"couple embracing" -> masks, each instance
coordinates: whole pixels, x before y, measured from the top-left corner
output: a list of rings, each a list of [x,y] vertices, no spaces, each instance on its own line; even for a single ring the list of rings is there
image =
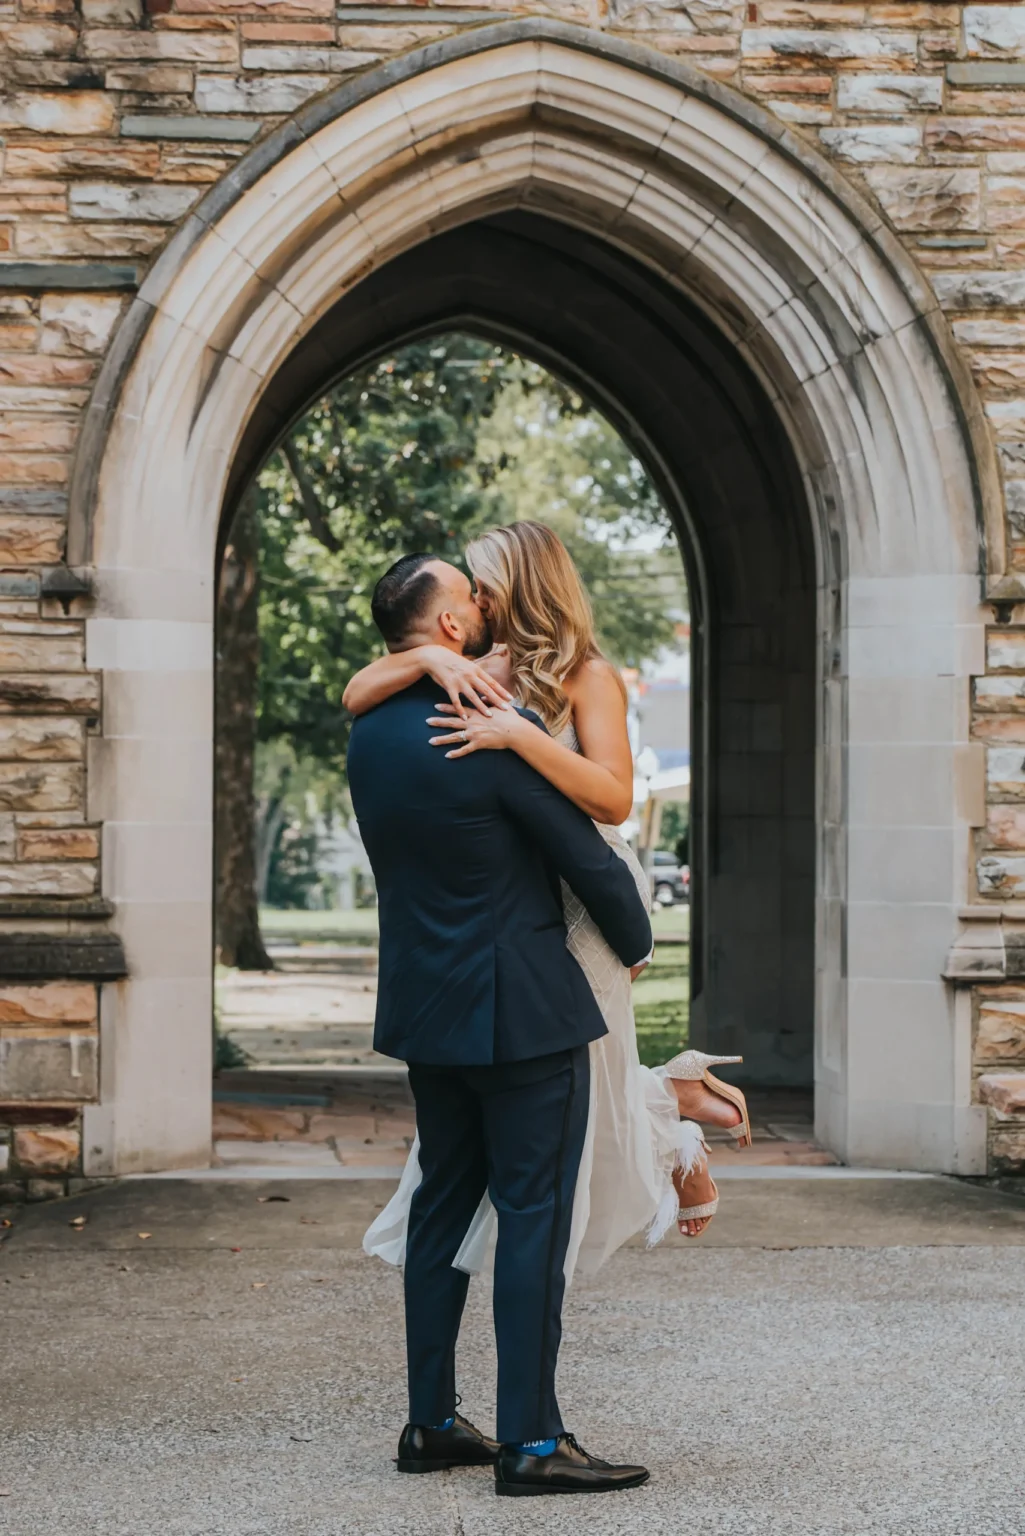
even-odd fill
[[[353,678],[343,700],[356,716],[348,752],[350,793],[380,897],[380,975],[374,1047],[408,1063],[418,1134],[396,1193],[365,1236],[366,1251],[403,1267],[410,1416],[399,1443],[398,1470],[424,1473],[457,1465],[494,1464],[496,1494],[515,1496],[614,1490],[642,1484],[649,1472],[592,1457],[564,1427],[554,1391],[564,1293],[576,1270],[591,1273],[630,1236],[644,1229],[653,1244],[677,1221],[684,1236],[698,1237],[718,1204],[697,1122],[727,1127],[742,1143],[751,1136],[743,1095],[707,1071],[723,1059],[688,1050],[654,1072],[639,1064],[630,988],[652,953],[648,881],[616,827],[632,810],[633,771],[622,682],[596,646],[591,609],[572,559],[556,535],[542,524],[520,522],[482,534],[465,553],[474,581],[441,559],[414,554],[397,561],[375,588],[372,612],[390,652]],[[498,1359],[497,1438],[489,1439],[456,1411],[455,1348],[470,1275],[480,1270],[495,1231],[494,1316]]]

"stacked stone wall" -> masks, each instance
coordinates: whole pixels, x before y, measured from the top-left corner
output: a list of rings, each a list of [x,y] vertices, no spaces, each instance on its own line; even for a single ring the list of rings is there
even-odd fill
[[[537,5],[358,3],[334,0],[0,0],[0,952],[0,1172],[53,1181],[76,1175],[78,1106],[97,1094],[96,987],[115,984],[123,962],[105,932],[110,909],[100,894],[100,828],[90,819],[85,770],[89,741],[100,729],[100,679],[86,670],[82,638],[88,583],[64,566],[66,494],[76,435],[97,369],[149,264],[198,199],[268,130],[313,96],[395,54],[488,19],[536,13],[601,29],[685,60],[772,111],[872,199],[933,285],[976,380],[997,446],[1006,495],[1008,552],[983,675],[974,684],[973,733],[987,760],[988,812],[975,849],[978,904],[1014,913],[1025,900],[1025,604],[1025,420],[1025,5],[800,0],[559,0]],[[975,996],[976,1095],[991,1106],[994,1158],[1008,1165],[1025,1162],[1025,1107],[1005,1081],[1025,1069],[1025,990],[995,986]]]

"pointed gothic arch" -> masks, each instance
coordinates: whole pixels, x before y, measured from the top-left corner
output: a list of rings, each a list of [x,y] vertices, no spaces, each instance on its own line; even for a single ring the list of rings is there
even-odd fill
[[[104,1023],[102,1104],[88,1111],[86,1143],[95,1172],[202,1162],[208,1151],[209,870],[212,606],[215,548],[226,501],[289,358],[321,344],[328,314],[371,293],[372,279],[441,237],[500,216],[532,214],[618,253],[705,320],[758,384],[796,465],[817,596],[814,649],[815,785],[814,1001],[820,1134],[849,1159],[973,1171],[980,1161],[980,1112],[970,1107],[962,1027],[939,975],[968,881],[968,816],[960,787],[968,744],[966,710],[957,705],[981,645],[980,580],[1003,567],[1003,530],[990,447],[973,389],[930,290],[880,216],[794,135],[739,95],[658,54],[571,26],[529,19],[474,29],[391,62],[314,101],[250,152],[184,223],[145,281],[103,369],[86,417],[72,485],[71,561],[93,566],[99,607],[88,625],[89,664],[105,669],[104,734],[93,755],[93,813],[105,821],[105,887],[115,903],[133,975],[111,994]],[[888,1095],[869,1070],[885,1046],[906,1070]],[[886,849],[929,849],[917,878],[906,879]],[[917,810],[907,789],[928,760],[930,790]]]

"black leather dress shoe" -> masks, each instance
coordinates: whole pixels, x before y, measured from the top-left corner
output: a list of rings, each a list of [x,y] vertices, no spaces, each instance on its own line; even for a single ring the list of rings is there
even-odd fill
[[[499,1443],[488,1438],[460,1414],[456,1414],[453,1425],[445,1430],[407,1424],[401,1435],[398,1449],[397,1468],[402,1473],[428,1473],[454,1467],[493,1464],[499,1453]]]
[[[595,1493],[631,1488],[645,1483],[650,1475],[647,1469],[638,1465],[614,1465],[584,1452],[571,1433],[559,1436],[555,1451],[547,1456],[533,1455],[502,1446],[495,1465],[495,1493],[502,1496],[533,1496],[551,1494]]]

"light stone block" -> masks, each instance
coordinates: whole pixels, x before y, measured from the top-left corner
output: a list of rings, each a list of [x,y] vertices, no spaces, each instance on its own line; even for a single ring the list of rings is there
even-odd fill
[[[139,22],[142,16],[142,0],[81,0],[80,8],[84,19],[88,24],[132,26]]]
[[[84,136],[106,136],[114,130],[116,121],[115,101],[101,91],[85,90],[58,92],[18,92],[0,96],[0,133],[15,130],[38,134],[73,137]]]
[[[201,977],[208,971],[212,952],[212,895],[213,875],[212,866],[207,869],[207,883],[200,901],[143,900],[135,899],[117,904],[117,927],[134,973],[152,980],[172,980],[181,976]]]
[[[866,178],[885,211],[897,228],[921,230],[953,229],[975,229],[979,227],[981,215],[981,178],[978,170],[963,168],[921,169],[900,169],[889,166],[873,166],[866,171]]]
[[[43,1102],[74,1103],[95,1099],[98,1085],[96,1036],[77,1031],[63,1034],[51,1029],[32,1031],[26,1028],[11,1030],[0,1028],[0,1101],[34,1103]]]
[[[946,310],[969,310],[993,308],[1013,308],[1025,306],[1025,271],[974,270],[961,272],[937,272],[931,279],[938,298]]]
[[[848,909],[848,975],[852,979],[935,982],[943,973],[945,961],[957,928],[954,905],[928,904],[850,902]],[[848,1049],[857,1037],[849,1017]]]
[[[288,73],[300,71],[341,72],[356,70],[376,62],[380,57],[379,53],[347,48],[289,47],[260,46],[242,49],[242,70]]]
[[[96,864],[83,862],[49,863],[22,862],[17,864],[0,865],[0,898],[51,897],[84,897],[94,895],[98,885],[98,870]]]
[[[123,307],[122,299],[115,296],[49,293],[43,295],[40,301],[40,319],[43,326],[40,341],[42,352],[92,356],[103,356]]]
[[[1025,630],[1015,627],[992,628],[988,631],[986,639],[986,669],[992,671],[1025,672]]]
[[[963,12],[963,25],[966,51],[969,57],[987,57],[994,58],[1025,57],[1025,9],[1019,4],[993,5],[967,5]]]
[[[855,165],[886,163],[914,165],[919,159],[922,151],[922,128],[913,124],[878,125],[874,124],[857,127],[834,127],[821,129],[819,136],[826,151],[837,159]]]
[[[83,755],[84,745],[84,724],[79,718],[55,716],[7,716],[0,714],[0,760],[41,761],[80,761]]]
[[[779,64],[794,58],[812,58],[831,61],[852,60],[909,61],[917,56],[918,41],[914,32],[867,28],[849,29],[836,28],[810,29],[795,27],[766,28],[748,27],[742,32],[741,51],[748,64],[756,59]]]
[[[202,194],[203,188],[186,185],[164,185],[146,186],[81,182],[70,187],[69,194],[69,210],[73,217],[91,220],[130,220],[148,222],[176,222],[184,216]]]
[[[239,56],[237,36],[232,32],[180,30],[144,30],[86,29],[81,36],[82,55],[90,60],[123,62],[144,60],[167,61],[213,65],[237,65]]]
[[[243,79],[217,75],[202,75],[197,77],[194,95],[195,104],[201,113],[290,114],[332,83],[332,77],[324,74],[310,74]]]
[[[892,744],[872,744],[852,741],[848,747],[849,799],[850,825],[877,828],[949,827],[952,823],[954,806],[952,755],[930,745]]]
[[[979,1107],[906,1102],[899,1106],[883,1104],[876,1100],[860,1100],[852,1096],[848,1103],[845,1156],[852,1165],[950,1173],[966,1177],[986,1173],[986,1141],[985,1110]]]
[[[1025,857],[1016,857],[999,854],[987,854],[978,859],[976,868],[978,887],[980,896],[999,896],[1005,900],[1020,900],[1025,893]]]
[[[912,576],[850,576],[847,585],[848,620],[852,628],[905,626],[911,624],[923,624],[927,626],[955,626],[988,620],[989,610],[980,605],[978,579],[973,575],[919,573]]]
[[[88,820],[111,824],[120,821],[197,824],[209,818],[212,801],[212,754],[208,740],[191,737],[178,741],[173,750],[166,739],[90,739],[88,753]]]
[[[943,83],[941,75],[891,74],[866,74],[859,72],[844,72],[837,76],[837,104],[840,110],[866,113],[902,116],[908,111],[922,111],[941,108],[943,99]]]
[[[906,1101],[948,1103],[952,1088],[952,991],[938,977],[922,981],[905,981],[852,979],[849,990],[849,1015],[852,1027],[848,1060],[849,1090],[853,1098],[896,1107]]]
[[[854,678],[903,676],[908,679],[958,674],[959,639],[952,629],[938,624],[896,625],[854,628],[849,632],[847,663],[849,675]]]
[[[991,794],[1019,800],[1025,799],[1025,752],[1020,746],[986,748],[987,785]]]
[[[197,824],[154,824],[115,822],[106,825],[104,837],[104,894],[117,903],[141,902],[181,904],[211,900],[213,860],[212,824],[209,818]]]
[[[212,670],[203,672],[160,672],[159,686],[155,688],[151,675],[143,671],[108,674],[104,695],[104,736],[112,741],[122,737],[164,740],[170,745],[184,739],[208,740],[213,716],[213,674]]]
[[[180,976],[169,980],[134,979],[104,988],[101,1028],[103,1071],[102,1103],[83,1114],[83,1161],[86,1175],[110,1175],[209,1166],[211,1144],[212,994],[207,947],[207,974],[199,977]]]
[[[172,620],[116,619],[100,617],[86,621],[86,648],[87,664],[90,668],[117,671],[156,673],[209,672],[213,666],[213,623],[180,622]]]
[[[82,767],[77,763],[53,762],[0,762],[0,812],[52,811],[76,809],[80,806],[83,792]]]
[[[848,893],[852,901],[867,900],[900,903],[942,902],[950,899],[955,870],[955,853],[959,846],[954,830],[948,826],[925,827],[889,826],[882,828],[854,825],[848,831]]]
[[[765,105],[774,112],[781,120],[801,126],[814,126],[827,125],[832,122],[833,114],[831,108],[811,103],[793,101],[786,98],[769,98]]]

